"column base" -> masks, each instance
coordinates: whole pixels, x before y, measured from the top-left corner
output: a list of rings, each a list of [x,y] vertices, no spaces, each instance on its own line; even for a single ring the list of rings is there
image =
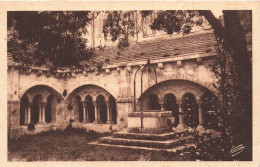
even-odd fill
[[[113,120],[109,120],[105,122],[108,124],[115,124]]]
[[[91,123],[91,122],[88,118],[87,120],[83,120],[82,123]]]
[[[196,129],[198,131],[205,131],[204,127],[202,125],[198,125]]]
[[[45,122],[39,122],[36,124],[43,125],[48,124]]]
[[[176,128],[175,127],[171,130],[176,131],[180,131],[185,129],[186,127],[186,125],[184,124],[178,124]]]
[[[100,119],[96,119],[92,122],[95,124],[102,124],[104,122]]]

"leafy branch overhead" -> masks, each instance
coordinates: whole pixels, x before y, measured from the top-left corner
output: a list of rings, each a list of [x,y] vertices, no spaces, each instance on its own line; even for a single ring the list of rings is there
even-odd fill
[[[192,26],[197,25],[202,25],[203,21],[202,17],[199,14],[199,12],[193,11],[180,11],[182,10],[177,11],[173,10],[169,11],[159,11],[145,10],[143,11],[108,11],[106,19],[104,21],[103,28],[103,32],[106,39],[109,37],[111,38],[111,41],[118,41],[118,48],[123,49],[129,46],[130,42],[134,37],[138,38],[138,33],[143,29],[142,25],[145,20],[150,16],[155,17],[150,25],[150,29],[159,31],[163,30],[169,34],[173,34],[175,32],[182,32],[183,35],[186,35],[190,33]],[[139,18],[141,18],[141,24],[140,22]]]
[[[93,55],[93,51],[86,46],[87,41],[83,35],[87,33],[86,26],[91,22],[90,11],[64,12],[53,12],[8,12],[8,28],[9,32],[8,45],[8,52],[13,54],[14,61],[40,66],[46,64],[52,64],[52,67],[67,67],[80,66],[79,61],[88,60]]]

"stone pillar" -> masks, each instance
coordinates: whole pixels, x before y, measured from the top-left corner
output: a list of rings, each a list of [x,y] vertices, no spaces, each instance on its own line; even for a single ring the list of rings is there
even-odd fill
[[[86,123],[86,102],[84,101],[82,101],[83,109],[83,121],[82,122]]]
[[[184,130],[186,126],[185,125],[184,120],[184,116],[183,105],[181,100],[177,101],[177,102],[179,109],[179,123],[176,128],[176,130]]]
[[[32,104],[33,103],[29,102],[28,111],[28,116],[27,123],[30,124],[31,122],[31,108]]]
[[[109,124],[113,124],[114,123],[112,119],[112,114],[111,107],[109,101],[106,101],[107,109],[107,122],[105,123]]]
[[[161,111],[164,111],[164,105],[163,101],[161,101],[159,102],[161,109]]]
[[[26,125],[28,122],[28,108],[25,108],[24,122]]]
[[[101,121],[99,113],[98,109],[99,111],[98,106],[96,101],[93,101],[93,103],[95,110],[95,119],[93,123],[96,124],[101,124],[102,123],[102,119]]]
[[[116,100],[117,114],[117,120],[118,130],[122,130],[128,127],[128,114],[134,111],[133,104],[130,98],[126,98],[120,97]],[[141,110],[136,110],[139,111]]]
[[[38,105],[39,111],[39,119],[38,123],[41,123],[42,121],[42,107],[39,103]]]
[[[203,117],[203,113],[202,104],[200,101],[198,104],[199,119],[199,125],[197,126],[197,130],[203,130],[201,131],[205,130],[203,126],[204,122]]]
[[[44,102],[42,104],[42,119],[41,123],[45,124],[46,123],[45,118],[46,108],[46,104],[48,103]]]
[[[89,119],[89,109],[90,108],[86,107],[86,123],[91,123],[91,121]]]

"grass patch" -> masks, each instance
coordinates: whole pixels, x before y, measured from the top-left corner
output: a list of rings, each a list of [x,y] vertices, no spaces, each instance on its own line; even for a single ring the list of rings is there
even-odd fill
[[[92,141],[97,140],[101,137],[111,135],[110,133],[99,133],[92,131],[86,132],[86,129],[75,128],[63,130],[52,130],[34,135],[26,135],[19,139],[13,140],[8,140],[8,160],[11,161],[167,161],[194,160],[188,155],[178,155],[170,154],[166,152],[154,152],[137,150],[121,148],[116,148],[100,146],[88,145],[88,143]]]

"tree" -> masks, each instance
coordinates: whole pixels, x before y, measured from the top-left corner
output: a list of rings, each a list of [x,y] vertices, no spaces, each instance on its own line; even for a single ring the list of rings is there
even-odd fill
[[[72,68],[76,66],[80,66],[80,61],[87,60],[93,55],[93,51],[89,48],[86,47],[87,40],[82,36],[87,33],[86,27],[91,20],[90,13],[89,11],[57,12],[20,12],[14,11],[16,12],[8,12],[8,28],[9,32],[8,43],[8,52],[11,53],[15,62],[21,62],[22,65],[27,66],[35,65],[40,66],[45,64],[49,64],[51,68],[68,67]]]

